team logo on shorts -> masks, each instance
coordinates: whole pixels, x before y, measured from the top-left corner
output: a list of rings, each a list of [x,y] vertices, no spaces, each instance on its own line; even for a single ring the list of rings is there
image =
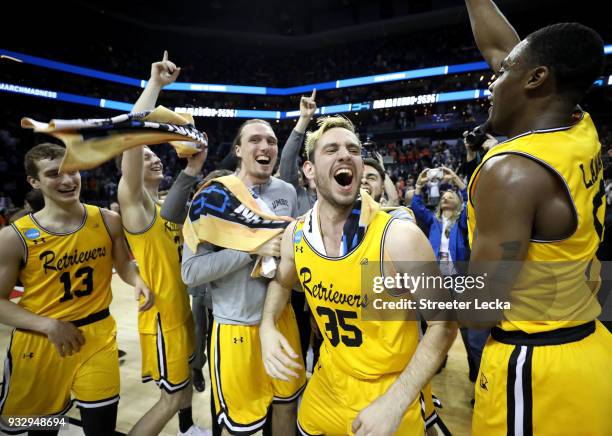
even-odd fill
[[[25,236],[29,239],[36,239],[40,237],[40,231],[37,229],[30,229],[25,232]]]
[[[303,231],[301,230],[299,230],[295,233],[294,238],[294,243],[297,244],[301,242],[303,235]]]

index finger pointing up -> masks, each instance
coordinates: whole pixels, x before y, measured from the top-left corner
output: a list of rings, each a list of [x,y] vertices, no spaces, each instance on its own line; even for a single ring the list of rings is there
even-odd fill
[[[316,88],[313,89],[313,90],[310,98],[313,99],[315,99],[316,95]]]
[[[168,51],[166,50],[164,50],[163,59],[163,61],[167,61],[168,59]]]

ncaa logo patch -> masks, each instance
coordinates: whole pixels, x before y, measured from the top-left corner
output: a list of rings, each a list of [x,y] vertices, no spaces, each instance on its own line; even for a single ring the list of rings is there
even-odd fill
[[[301,242],[303,235],[303,231],[301,230],[299,230],[295,233],[294,238],[294,243],[297,244]]]
[[[35,239],[40,237],[40,231],[37,229],[30,229],[25,232],[25,236],[29,239]]]

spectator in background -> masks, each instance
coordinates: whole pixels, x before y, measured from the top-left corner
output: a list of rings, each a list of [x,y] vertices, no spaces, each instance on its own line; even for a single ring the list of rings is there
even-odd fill
[[[441,182],[451,184],[461,191],[461,196],[451,189],[444,192],[434,213],[428,209],[422,199],[422,190],[428,179],[428,169],[423,170],[417,181],[415,192],[411,205],[421,229],[427,234],[443,274],[450,275],[464,271],[470,256],[469,246],[467,239],[467,186],[456,173],[447,168],[439,168],[444,173]],[[469,378],[472,383],[476,380],[484,346],[489,334],[489,330],[461,329],[462,338],[468,355]]]
[[[385,168],[383,156],[378,152],[374,151],[372,154],[373,158],[364,158],[364,174],[363,178],[366,182],[374,176],[379,175],[374,184],[368,183],[362,185],[375,200],[384,206],[391,207],[395,207],[399,206],[399,193],[395,185],[387,173]],[[374,191],[368,188],[374,187]],[[375,143],[373,143],[375,148]]]
[[[0,192],[0,209],[2,208],[7,209],[11,207],[12,205],[12,203],[10,197],[7,196],[3,193],[5,192]]]
[[[444,193],[434,213],[425,206],[421,192],[428,181],[428,173],[430,169],[423,170],[419,176],[411,205],[413,211],[421,228],[428,236],[437,259],[442,262],[460,262],[469,260],[469,249],[467,243],[467,217],[464,205],[467,200],[466,184],[453,171],[447,168],[438,168],[443,174],[442,181],[452,184],[461,191],[461,198],[455,191],[449,190]]]
[[[30,212],[36,212],[44,208],[45,203],[44,202],[44,198],[40,190],[35,189],[28,192],[25,196],[24,205],[24,209]]]
[[[389,177],[385,172],[380,154],[375,153],[378,159],[370,158],[363,159],[364,166],[364,170],[361,183],[361,189],[363,189],[377,202],[384,206],[396,207],[400,204],[395,186]]]

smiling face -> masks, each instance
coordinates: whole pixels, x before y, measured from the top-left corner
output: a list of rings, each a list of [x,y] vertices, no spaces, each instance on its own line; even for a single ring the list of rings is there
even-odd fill
[[[314,178],[319,198],[323,199],[335,207],[344,208],[353,204],[358,194],[363,172],[363,163],[361,155],[361,147],[357,136],[349,130],[341,127],[333,127],[323,133],[317,141],[311,161],[307,161],[304,167],[306,176]]]
[[[145,183],[149,182],[160,183],[163,178],[163,165],[161,161],[157,155],[153,151],[147,147],[144,147],[144,174],[143,174]]]
[[[258,122],[243,126],[240,136],[240,142],[236,147],[236,154],[240,161],[240,166],[239,177],[254,184],[266,183],[271,176],[276,163],[278,152],[277,139],[272,129],[269,125]]]
[[[45,200],[45,204],[54,203],[59,205],[66,206],[79,202],[81,183],[80,173],[78,171],[59,174],[59,170],[62,159],[61,156],[53,159],[40,159],[35,162],[38,169],[37,177],[28,176],[28,181],[34,189],[39,189]]]

